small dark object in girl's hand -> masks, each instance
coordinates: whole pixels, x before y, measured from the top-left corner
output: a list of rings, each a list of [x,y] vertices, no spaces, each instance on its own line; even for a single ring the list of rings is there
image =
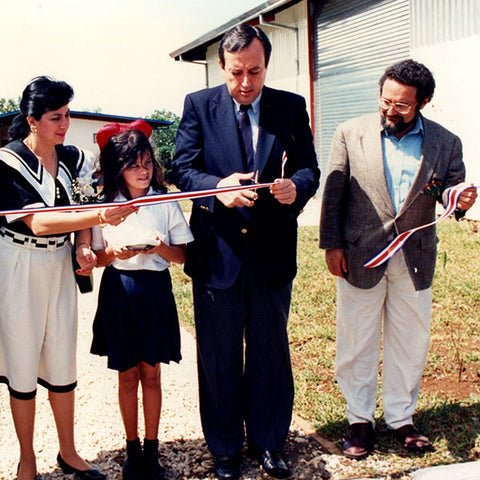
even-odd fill
[[[148,244],[137,244],[135,245],[128,245],[125,247],[129,250],[134,251],[148,250],[154,247],[154,245]]]

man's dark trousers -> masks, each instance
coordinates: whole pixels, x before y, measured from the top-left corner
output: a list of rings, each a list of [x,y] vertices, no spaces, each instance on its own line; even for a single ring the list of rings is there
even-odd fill
[[[251,262],[247,260],[233,286],[224,290],[209,288],[194,279],[193,287],[197,342],[201,419],[206,442],[213,454],[219,456],[232,455],[242,450],[245,428],[250,443],[265,450],[281,450],[287,437],[293,408],[294,386],[291,368],[287,330],[287,323],[291,294],[291,282],[284,287],[273,288],[265,282],[264,277]]]

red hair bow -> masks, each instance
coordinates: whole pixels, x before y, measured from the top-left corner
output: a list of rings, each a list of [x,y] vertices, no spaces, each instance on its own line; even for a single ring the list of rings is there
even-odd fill
[[[139,119],[127,124],[111,123],[104,126],[99,129],[96,136],[96,141],[99,146],[100,150],[102,150],[110,138],[116,135],[124,132],[130,130],[137,130],[143,133],[149,138],[152,132],[152,127],[148,123],[141,119]]]

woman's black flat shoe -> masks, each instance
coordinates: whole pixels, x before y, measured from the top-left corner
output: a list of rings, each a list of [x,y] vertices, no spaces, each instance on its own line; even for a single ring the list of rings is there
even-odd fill
[[[57,462],[64,474],[74,474],[81,479],[86,480],[106,480],[106,475],[102,474],[99,470],[95,469],[83,470],[79,470],[67,464],[63,459],[59,453],[57,457]]]

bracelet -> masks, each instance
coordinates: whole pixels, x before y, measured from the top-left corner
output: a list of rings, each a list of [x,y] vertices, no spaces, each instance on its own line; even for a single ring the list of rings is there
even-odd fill
[[[103,214],[103,210],[99,209],[98,211],[97,209],[97,214],[100,227],[104,228],[105,224],[105,219]]]

